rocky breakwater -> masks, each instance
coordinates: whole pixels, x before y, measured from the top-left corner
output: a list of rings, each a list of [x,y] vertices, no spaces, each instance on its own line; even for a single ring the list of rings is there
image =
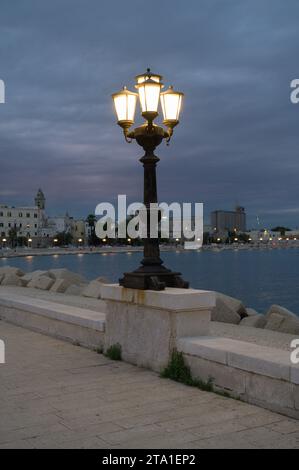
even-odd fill
[[[211,318],[214,321],[238,325],[244,327],[253,327],[285,333],[292,334],[299,334],[299,316],[279,305],[272,305],[266,313],[259,313],[255,310],[251,308],[245,307],[242,301],[215,291],[216,300],[216,304],[212,311]]]
[[[108,282],[105,278],[101,277],[89,282],[80,275],[64,268],[59,269],[41,270],[37,270],[29,273],[25,273],[18,268],[8,266],[0,268],[0,286],[11,286],[31,288],[57,293],[69,295],[81,295],[85,297],[97,298],[97,299],[101,298],[101,285],[106,282]]]

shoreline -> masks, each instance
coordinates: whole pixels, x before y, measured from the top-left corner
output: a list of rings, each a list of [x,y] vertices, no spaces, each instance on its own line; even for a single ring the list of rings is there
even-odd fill
[[[125,246],[123,247],[119,246],[115,247],[88,248],[48,248],[40,249],[36,248],[30,249],[21,249],[18,251],[8,250],[4,252],[0,251],[0,259],[6,259],[22,257],[45,256],[54,256],[86,254],[90,255],[95,254],[112,254],[142,252],[143,250],[143,246],[129,247]],[[265,244],[263,243],[249,244],[231,244],[223,245],[225,244],[205,245],[194,251],[210,251],[219,252],[227,250],[233,250],[237,251],[248,250],[267,250],[280,249],[299,248],[299,242],[294,243]],[[159,247],[161,252],[187,252],[193,250],[188,250],[181,246],[162,246]]]

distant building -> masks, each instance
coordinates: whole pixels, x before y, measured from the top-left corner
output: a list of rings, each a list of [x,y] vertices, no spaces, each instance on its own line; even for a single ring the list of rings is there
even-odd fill
[[[45,208],[45,204],[46,200],[44,194],[41,189],[39,189],[35,198],[35,204],[38,209],[44,210]]]
[[[218,210],[211,212],[211,220],[212,232],[218,233],[237,232],[246,232],[246,215],[245,210],[242,206],[237,206],[235,211],[230,211]]]
[[[73,218],[69,216],[68,212],[64,215],[60,216],[49,217],[47,223],[48,221],[48,226],[52,228],[53,232],[56,232],[53,234],[62,233],[71,233],[72,229],[73,222]]]
[[[80,238],[83,244],[87,243],[88,239],[88,225],[86,221],[82,219],[75,219],[67,213],[63,216],[48,217],[48,227],[52,229],[53,237],[59,233],[64,233],[72,235],[73,243],[76,244]]]
[[[39,189],[34,199],[35,206],[25,206],[15,207],[0,203],[0,248],[3,243],[3,239],[8,240],[13,230],[17,238],[26,238],[32,247],[44,247],[53,246],[53,241],[57,234],[63,232],[71,234],[75,244],[80,238],[84,244],[88,239],[88,230],[87,223],[83,220],[76,220],[67,213],[63,216],[49,217],[45,213],[46,201],[43,191]]]
[[[88,242],[88,238],[89,230],[88,224],[85,220],[81,219],[82,220],[73,220],[72,223],[71,234],[73,238],[73,242],[77,244],[79,240],[82,240],[82,243],[85,244]]]
[[[39,190],[35,199],[35,202],[39,204],[35,206],[23,206],[15,207],[4,204],[0,204],[0,234],[2,238],[8,237],[11,231],[15,230],[17,237],[24,237],[33,239],[37,239],[42,236],[41,233],[42,228],[46,225],[46,218],[44,210],[45,206],[45,198],[41,190]]]

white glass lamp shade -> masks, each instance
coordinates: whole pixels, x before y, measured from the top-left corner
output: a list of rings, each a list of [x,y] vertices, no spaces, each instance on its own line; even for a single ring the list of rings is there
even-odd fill
[[[161,90],[163,86],[162,81],[162,76],[157,74],[152,74],[149,68],[147,72],[141,75],[136,76],[136,87],[138,90],[141,109],[143,117],[149,120],[153,120],[158,114],[159,99]]]
[[[113,100],[114,102],[115,110],[117,117],[118,124],[122,127],[130,127],[134,122],[135,111],[138,94],[129,91],[125,86],[121,91],[112,95]]]
[[[140,102],[142,113],[157,113],[158,111],[160,92],[161,88],[161,84],[155,81],[150,78],[143,82],[137,85],[138,89]]]
[[[170,89],[160,94],[162,110],[165,124],[172,124],[172,126],[176,125],[179,121],[179,117],[181,109],[182,101],[183,97],[183,93],[174,91],[172,86],[168,88]]]

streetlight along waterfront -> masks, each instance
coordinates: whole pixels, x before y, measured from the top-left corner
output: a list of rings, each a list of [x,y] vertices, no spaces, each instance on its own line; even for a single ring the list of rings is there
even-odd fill
[[[162,290],[166,287],[177,287],[188,288],[190,284],[181,278],[181,273],[172,271],[163,266],[163,262],[160,257],[159,237],[150,237],[151,204],[157,204],[156,165],[160,159],[154,154],[154,150],[164,139],[169,142],[173,133],[173,129],[179,122],[183,93],[174,91],[173,87],[162,93],[163,84],[161,75],[151,73],[149,68],[146,73],[136,76],[136,87],[139,94],[129,91],[125,86],[120,92],[112,94],[118,123],[122,127],[126,141],[131,143],[134,138],[146,153],[139,159],[144,168],[144,206],[146,207],[147,235],[143,240],[144,246],[144,256],[140,267],[132,272],[126,272],[120,281],[120,285],[128,288]],[[141,108],[141,113],[146,122],[132,131],[128,130],[133,125],[138,95]],[[166,129],[153,123],[159,114],[158,111],[159,101],[160,100],[164,119],[163,123]]]

